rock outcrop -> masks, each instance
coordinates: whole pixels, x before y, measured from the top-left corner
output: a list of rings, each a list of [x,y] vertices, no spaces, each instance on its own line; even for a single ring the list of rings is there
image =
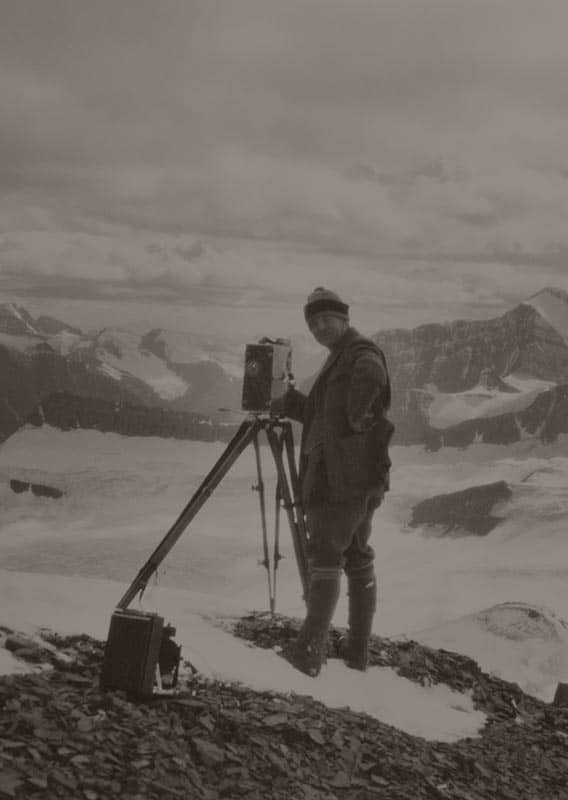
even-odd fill
[[[62,497],[64,493],[62,489],[44,484],[33,483],[16,479],[11,479],[9,485],[13,492],[17,494],[21,494],[30,491],[34,496],[45,497],[52,499],[58,499]]]
[[[495,505],[509,500],[513,493],[505,481],[498,481],[440,495],[421,501],[413,507],[410,527],[425,527],[440,536],[449,535],[453,536],[470,534],[486,535],[498,525],[502,518],[492,513]]]

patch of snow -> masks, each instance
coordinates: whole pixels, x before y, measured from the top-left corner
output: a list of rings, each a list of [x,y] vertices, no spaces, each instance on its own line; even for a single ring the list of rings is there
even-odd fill
[[[442,393],[431,385],[425,387],[434,399],[426,410],[430,425],[437,429],[442,430],[466,421],[492,417],[508,413],[518,413],[528,408],[540,394],[553,388],[556,383],[518,374],[511,374],[505,378],[507,384],[518,391],[512,393],[502,392],[497,388],[491,389],[479,385],[467,391],[459,393]]]
[[[232,377],[242,378],[244,363],[244,346],[228,344],[224,341],[213,337],[205,337],[180,331],[162,330],[155,340],[164,344],[166,360],[172,363],[185,364],[191,364],[204,361],[212,361],[217,364]]]
[[[28,673],[32,670],[31,665],[14,657],[12,653],[4,648],[0,646],[0,675],[13,674],[19,674]]]
[[[547,702],[552,701],[559,680],[568,681],[568,629],[565,623],[549,610],[522,603],[509,602],[500,604],[431,629],[413,633],[412,638],[431,647],[449,649],[472,657],[478,662],[484,671],[498,675],[518,684],[522,690]]]
[[[244,348],[224,342],[213,337],[205,337],[182,331],[162,329],[153,341],[164,345],[164,357],[167,362],[178,364],[192,364],[208,361],[212,361],[220,366],[230,375],[234,377],[242,377],[244,362]],[[133,332],[115,328],[106,328],[97,335],[96,341],[99,346],[113,354],[119,354],[124,358],[128,352],[145,352],[140,344],[142,337],[138,334]]]
[[[186,393],[188,386],[184,380],[170,370],[161,359],[147,352],[136,349],[123,350],[121,356],[117,356],[107,351],[98,351],[99,365],[98,369],[114,378],[119,379],[125,376],[131,376],[147,384],[163,399],[172,400],[182,396]]]
[[[567,680],[558,641],[497,635],[472,616],[513,600],[565,616],[568,605],[568,437],[560,437],[556,443],[519,442],[509,447],[479,444],[462,452],[447,448],[431,454],[419,447],[392,447],[392,487],[373,520],[373,540],[381,596],[373,630],[380,636],[417,636],[414,631],[434,631],[456,622],[444,641],[447,649],[468,654],[500,677],[519,682],[538,697],[549,697],[556,679]],[[67,494],[59,501],[12,493],[7,482],[0,492],[0,558],[5,571],[0,578],[0,615],[8,620],[13,608],[37,625],[43,620],[42,601],[30,603],[11,591],[4,576],[35,572],[74,576],[85,595],[83,614],[88,612],[90,580],[107,581],[107,596],[117,602],[123,582],[134,577],[227,446],[222,443],[193,442],[77,430],[66,432],[29,426],[17,432],[0,447],[0,478],[15,477],[65,487]],[[179,607],[190,614],[232,615],[267,609],[266,572],[259,565],[262,540],[257,496],[250,491],[257,478],[252,446],[240,457],[185,532],[159,570],[159,585],[146,588],[145,603],[163,605],[172,592],[167,616],[179,628],[182,616],[173,600],[176,590],[189,590]],[[504,520],[488,537],[467,537],[458,540],[426,539],[408,526],[413,504],[430,496],[504,479],[513,491]],[[289,532],[282,514],[277,612],[302,617],[304,608]],[[202,668],[219,669],[220,655],[212,655],[187,631],[187,653],[210,662]],[[267,498],[273,497],[274,473],[272,458],[263,446],[262,457]],[[68,591],[51,611],[50,627],[58,628],[57,618],[72,615]],[[347,604],[344,584],[334,624],[346,625]],[[519,631],[519,625],[492,614],[491,627]],[[336,666],[332,662],[316,683],[323,688]],[[282,659],[275,656],[263,669],[282,668]],[[55,592],[64,579],[52,577],[49,592]],[[229,669],[232,650],[227,646],[224,668]],[[269,537],[273,503],[267,503]],[[105,619],[97,636],[106,637]],[[500,643],[490,661],[495,638]],[[109,600],[105,599],[104,614],[110,611]],[[82,630],[80,618],[73,632]]]
[[[107,375],[112,378],[116,380],[121,380],[123,376],[121,371],[104,360],[103,362],[99,363],[98,370],[100,372]]]
[[[38,331],[26,320],[20,312],[17,306],[13,303],[8,303],[7,307],[14,317],[20,321],[26,327],[29,334],[33,335],[37,335]]]
[[[121,353],[125,351],[138,349],[140,341],[140,335],[135,332],[118,328],[112,328],[108,327],[100,331],[95,340],[97,347],[104,348]]]
[[[21,352],[25,352],[44,342],[44,339],[40,338],[34,331],[34,335],[17,335],[0,332],[0,344],[11,349]]]
[[[193,363],[197,361],[208,360],[209,356],[202,344],[196,341],[192,334],[175,331],[169,331],[163,330],[155,337],[154,342],[163,344],[165,357],[170,362],[182,364]]]
[[[200,600],[189,592],[160,590],[156,610],[167,619],[174,619],[177,630],[176,640],[182,647],[182,657],[189,660],[204,676],[222,681],[239,683],[255,690],[308,695],[332,708],[350,707],[353,711],[362,711],[411,734],[433,740],[450,742],[479,734],[486,721],[485,714],[474,709],[470,695],[452,691],[446,686],[424,687],[398,675],[391,668],[370,668],[367,673],[355,673],[338,660],[330,660],[317,679],[309,678],[296,670],[275,652],[255,647],[207,621],[195,610]],[[39,628],[48,628],[63,634],[87,633],[101,640],[106,639],[113,606],[126,587],[108,581],[8,572],[1,572],[0,623],[20,633],[37,633]],[[0,662],[0,671],[11,672],[15,666],[11,658]]]
[[[81,336],[69,331],[63,330],[58,333],[51,336],[46,339],[47,343],[57,352],[65,356],[76,350],[78,346],[85,346],[89,343],[84,343]]]

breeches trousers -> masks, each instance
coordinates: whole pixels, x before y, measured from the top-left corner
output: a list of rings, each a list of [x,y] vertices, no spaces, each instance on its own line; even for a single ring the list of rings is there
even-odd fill
[[[374,551],[369,543],[373,515],[383,498],[375,494],[365,494],[343,502],[330,502],[321,496],[311,502],[306,509],[306,519],[309,537],[308,548],[308,558],[312,570],[344,569],[347,576],[355,574],[370,567],[374,560]]]

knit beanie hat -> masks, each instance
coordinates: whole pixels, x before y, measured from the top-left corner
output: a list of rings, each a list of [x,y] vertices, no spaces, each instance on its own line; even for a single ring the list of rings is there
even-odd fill
[[[304,309],[304,315],[307,323],[316,314],[324,312],[336,315],[347,321],[348,317],[349,306],[335,293],[322,287],[317,287],[308,297]]]

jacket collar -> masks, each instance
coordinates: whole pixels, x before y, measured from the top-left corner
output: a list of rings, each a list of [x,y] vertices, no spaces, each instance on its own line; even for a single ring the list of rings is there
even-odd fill
[[[358,332],[355,328],[349,327],[338,341],[335,347],[331,350],[318,375],[316,380],[319,381],[329,370],[337,360],[341,354],[354,340],[360,336]]]

